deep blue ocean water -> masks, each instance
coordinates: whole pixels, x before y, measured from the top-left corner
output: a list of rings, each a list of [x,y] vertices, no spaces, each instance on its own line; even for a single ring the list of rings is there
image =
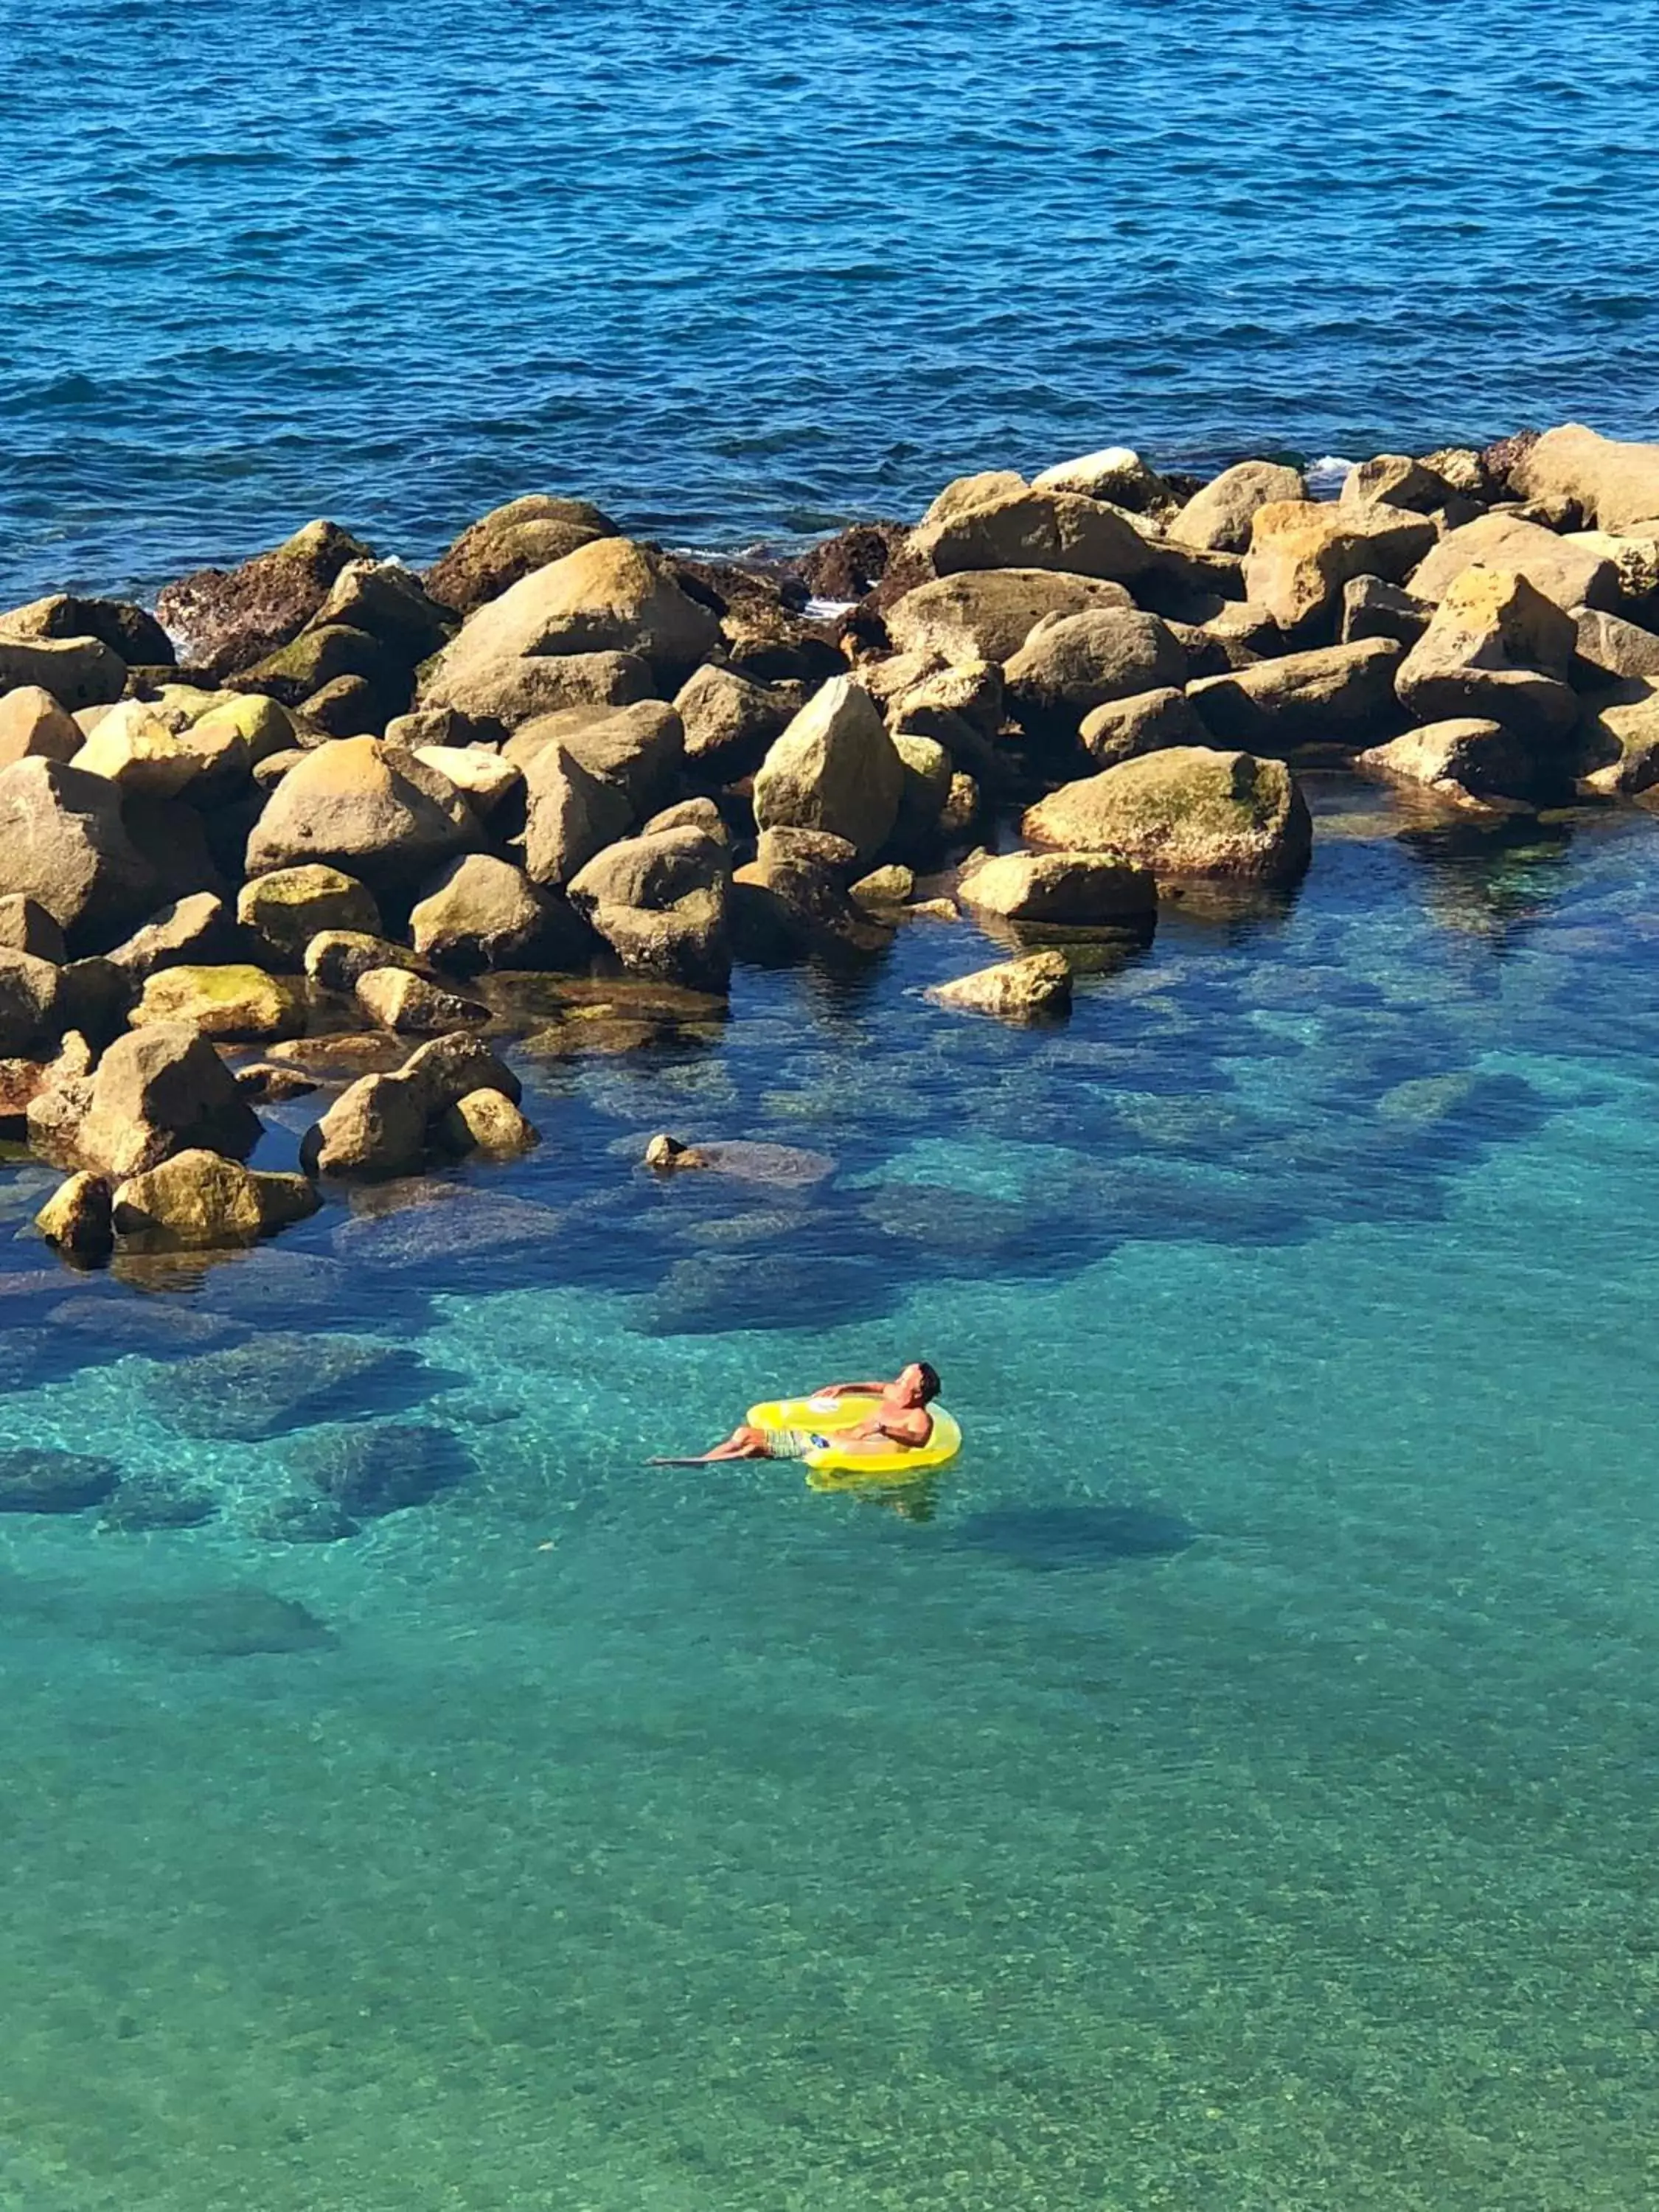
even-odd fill
[[[49,11],[0,0],[0,592],[151,585],[210,558],[240,557],[325,512],[408,559],[425,558],[489,506],[531,489],[584,493],[670,541],[730,545],[921,507],[951,475],[1129,441],[1166,465],[1205,466],[1267,448],[1315,457],[1482,438],[1575,416],[1624,436],[1659,429],[1659,330],[1650,226],[1659,94],[1650,9],[1636,0],[1555,10],[1543,38],[1498,0],[1135,0],[698,5],[698,0],[412,0],[393,10],[283,0],[100,0]]]
[[[1150,947],[1102,948],[1066,1025],[1018,1032],[933,1009],[921,991],[999,951],[970,925],[915,921],[860,975],[739,970],[730,1018],[635,994],[607,1016],[549,994],[542,1037],[514,1050],[544,1146],[522,1163],[348,1198],[259,1253],[167,1281],[58,1268],[28,1228],[51,1173],[0,1169],[0,1446],[107,1456],[124,1478],[113,1512],[0,1516],[0,2209],[15,2212],[1636,2212],[1658,2203],[1654,1304],[1659,838],[1648,811],[1607,809],[1502,840],[1455,834],[1350,778],[1315,777],[1316,862],[1294,898],[1166,911]],[[670,540],[732,545],[921,505],[950,473],[1130,441],[1168,465],[1425,444],[1570,416],[1656,433],[1651,23],[1624,0],[1540,21],[1488,5],[663,8],[111,4],[27,13],[0,0],[0,554],[7,601],[54,586],[143,587],[330,513],[414,559],[489,504],[532,488],[586,492]],[[647,1472],[645,1457],[711,1439],[756,1397],[920,1355],[938,1362],[968,1445],[933,1485],[818,1493],[791,1467]],[[369,1434],[451,1483],[331,1542],[297,1540],[307,1471]],[[811,1181],[653,1180],[638,1158],[657,1128],[817,1153]],[[290,1163],[315,1100],[269,1110],[268,1162]],[[204,1516],[174,1529],[122,1525],[163,1495]]]

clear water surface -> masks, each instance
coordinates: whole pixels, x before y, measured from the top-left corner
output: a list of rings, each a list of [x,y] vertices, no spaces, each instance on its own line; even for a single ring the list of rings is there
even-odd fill
[[[0,2203],[22,2212],[491,2212],[510,2207],[808,2212],[1627,2212],[1654,2201],[1659,1944],[1653,1916],[1655,1470],[1650,1384],[1659,845],[1644,813],[1590,817],[1498,849],[1410,831],[1373,793],[1318,781],[1321,843],[1301,896],[1261,910],[1167,916],[1150,948],[1103,954],[1067,1026],[1021,1032],[931,1009],[917,989],[994,951],[967,925],[915,922],[864,978],[741,973],[732,1019],[568,1010],[520,1059],[544,1146],[525,1164],[345,1206],[185,1290],[49,1273],[22,1223],[45,1176],[14,1169],[0,1440],[117,1455],[131,1485],[201,1492],[212,1520],[136,1534],[81,1516],[2,1521],[5,1914],[0,1920]],[[713,1437],[751,1398],[920,1353],[938,1361],[969,1443],[932,1490],[815,1494],[794,1466],[653,1473],[643,1458]],[[447,1493],[333,1544],[271,1540],[271,1514],[316,1448],[352,1422],[440,1431],[460,1476]],[[685,1137],[763,1137],[834,1163],[787,1186],[648,1176],[638,1153],[665,1122]],[[386,1362],[325,1403],[298,1379],[228,1394],[210,1363],[273,1327],[319,1368],[349,1336]],[[283,1158],[313,1105],[296,1102],[267,1147]]]

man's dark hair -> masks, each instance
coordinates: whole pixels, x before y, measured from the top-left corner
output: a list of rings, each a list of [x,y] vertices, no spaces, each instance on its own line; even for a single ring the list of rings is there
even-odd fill
[[[939,1396],[941,1386],[939,1376],[932,1364],[925,1361],[915,1362],[920,1374],[922,1403],[927,1403]]]

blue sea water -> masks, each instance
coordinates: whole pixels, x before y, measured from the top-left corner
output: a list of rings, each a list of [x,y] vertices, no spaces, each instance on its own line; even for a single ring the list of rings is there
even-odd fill
[[[128,1494],[191,1492],[212,1518],[145,1532],[96,1513],[0,1518],[3,1866],[0,2203],[22,2212],[485,2212],[536,2204],[603,2212],[994,2212],[1167,2206],[1182,2212],[1629,2212],[1655,2201],[1659,1961],[1651,1873],[1658,1625],[1651,1391],[1659,842],[1645,813],[1590,815],[1497,847],[1416,823],[1371,788],[1320,777],[1315,868],[1294,900],[1165,916],[1150,947],[1102,947],[1067,1025],[1020,1032],[930,1006],[919,990],[995,951],[970,925],[919,921],[861,977],[742,971],[726,1024],[666,1001],[556,1012],[516,1054],[544,1146],[524,1163],[341,1200],[282,1242],[183,1284],[46,1271],[26,1222],[46,1174],[12,1171],[0,1443],[115,1456]],[[921,1355],[939,1364],[967,1448],[932,1485],[817,1492],[794,1465],[650,1471],[644,1459],[714,1437],[753,1398]],[[322,1450],[368,1430],[448,1452],[453,1487],[334,1543],[283,1540],[271,1517]],[[754,1137],[811,1154],[784,1183],[649,1175],[639,1155],[659,1126],[692,1139]],[[349,1341],[383,1363],[329,1394],[312,1374]],[[217,1364],[288,1334],[275,1382]],[[267,1158],[287,1158],[313,1101],[274,1113]]]
[[[285,0],[97,0],[50,11],[1,0],[0,579],[14,599],[52,588],[151,586],[207,559],[240,558],[322,512],[417,560],[490,505],[531,489],[582,493],[672,542],[730,545],[821,530],[852,516],[916,512],[950,475],[1130,441],[1164,465],[1201,467],[1264,449],[1313,456],[1467,441],[1575,416],[1624,436],[1659,429],[1659,329],[1650,236],[1659,75],[1645,0],[1571,5],[1539,22],[1492,0],[1069,0],[697,4],[699,0],[410,0],[395,10]]]
[[[914,921],[861,973],[738,971],[730,1017],[653,992],[546,993],[513,1050],[544,1145],[523,1162],[344,1198],[270,1248],[190,1273],[70,1273],[30,1231],[48,1171],[0,1169],[0,1448],[106,1456],[123,1476],[112,1509],[0,1516],[1,2209],[59,2212],[1635,2212],[1658,2202],[1659,1949],[1651,1874],[1659,1620],[1651,1402],[1659,841],[1639,808],[1480,837],[1338,775],[1314,778],[1316,863],[1295,896],[1166,909],[1150,946],[1097,945],[1069,1024],[1018,1031],[937,1010],[921,994],[999,951],[969,924]],[[3,592],[150,586],[327,511],[413,559],[490,503],[531,488],[582,491],[670,540],[732,545],[920,506],[950,473],[1129,440],[1168,465],[1425,444],[1570,416],[1655,434],[1650,25],[1625,0],[1536,23],[1488,4],[1010,6],[302,8],[103,0],[56,14],[0,3]],[[792,1466],[648,1472],[764,1394],[932,1357],[968,1446],[932,1485],[819,1492]],[[440,1491],[333,1541],[289,1515],[319,1464],[372,1437]],[[638,1158],[657,1128],[811,1153],[784,1182],[650,1177]],[[289,1163],[316,1099],[268,1110],[267,1161]]]

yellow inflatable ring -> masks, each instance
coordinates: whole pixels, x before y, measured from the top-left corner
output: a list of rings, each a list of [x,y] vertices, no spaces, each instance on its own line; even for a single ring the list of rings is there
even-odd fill
[[[806,1431],[827,1437],[826,1446],[805,1455],[805,1464],[814,1472],[834,1472],[871,1477],[901,1477],[940,1468],[954,1458],[961,1449],[962,1434],[957,1420],[937,1401],[927,1407],[933,1425],[927,1444],[915,1449],[895,1445],[882,1450],[836,1449],[835,1432],[855,1425],[880,1403],[877,1397],[849,1396],[836,1399],[799,1398],[763,1402],[749,1408],[748,1423],[761,1429]]]

